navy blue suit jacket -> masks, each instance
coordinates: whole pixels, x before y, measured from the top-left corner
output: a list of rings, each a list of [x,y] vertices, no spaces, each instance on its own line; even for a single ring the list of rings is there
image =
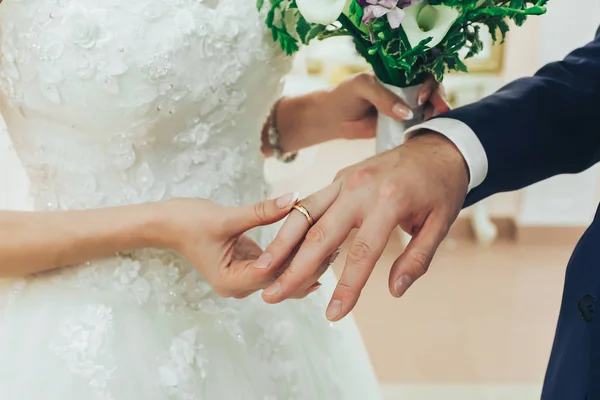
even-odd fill
[[[445,113],[443,117],[458,119],[472,128],[485,148],[489,165],[487,176],[482,184],[470,192],[466,200],[467,206],[495,193],[519,189],[558,174],[581,172],[600,161],[600,29],[593,42],[572,52],[562,61],[546,65],[532,77],[521,79],[511,83],[496,93],[476,103]],[[542,400],[600,400],[600,301],[596,302],[600,295],[600,217],[598,211],[595,219],[578,244],[567,268],[561,309],[542,395]]]

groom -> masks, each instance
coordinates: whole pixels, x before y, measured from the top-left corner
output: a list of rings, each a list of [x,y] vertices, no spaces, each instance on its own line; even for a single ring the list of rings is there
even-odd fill
[[[317,278],[319,264],[344,241],[354,227],[359,231],[351,245],[345,267],[327,312],[328,319],[339,320],[353,308],[376,262],[380,257],[393,230],[398,225],[414,236],[406,250],[392,265],[389,287],[393,295],[400,297],[427,270],[437,248],[461,209],[495,193],[519,189],[558,174],[581,172],[600,161],[600,127],[597,116],[600,112],[600,29],[594,41],[568,55],[563,61],[546,65],[532,77],[515,81],[488,98],[445,114],[421,125],[410,133],[412,137],[402,146],[341,171],[331,185],[299,202],[318,221],[311,227],[290,266],[263,296],[270,303],[282,301],[297,289]],[[560,314],[542,396],[543,400],[600,400],[600,314],[595,318],[600,292],[600,211],[577,246],[568,266]],[[307,221],[298,213],[293,213],[282,230],[285,234],[267,248],[278,264],[294,250],[296,242],[290,232]]]

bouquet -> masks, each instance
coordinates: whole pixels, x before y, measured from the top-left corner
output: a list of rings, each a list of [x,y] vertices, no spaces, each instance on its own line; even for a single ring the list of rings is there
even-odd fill
[[[278,42],[286,53],[291,54],[299,50],[299,45],[336,36],[350,36],[353,40],[357,51],[372,67],[374,73],[379,80],[401,97],[413,108],[415,119],[404,124],[394,123],[381,116],[378,122],[378,151],[399,145],[405,128],[420,122],[422,115],[415,100],[420,86],[431,74],[441,83],[445,72],[451,70],[468,72],[463,59],[475,56],[482,50],[481,27],[486,26],[493,42],[502,42],[509,29],[508,20],[512,20],[517,26],[522,25],[528,16],[545,14],[547,0],[256,0],[259,11],[268,6],[266,21],[274,40]]]

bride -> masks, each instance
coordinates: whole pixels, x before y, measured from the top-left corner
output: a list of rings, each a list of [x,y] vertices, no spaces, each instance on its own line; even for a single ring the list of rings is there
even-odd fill
[[[297,193],[263,202],[266,190],[261,153],[279,155],[335,138],[357,138],[373,136],[374,108],[400,119],[408,116],[410,110],[368,76],[357,77],[330,91],[276,101],[289,62],[279,51],[268,35],[252,0],[4,0],[0,5],[0,107],[14,146],[29,176],[35,213],[0,212],[0,273],[5,278],[0,311],[0,398],[8,400],[131,400],[378,399],[378,386],[358,333],[350,318],[333,326],[324,317],[325,298],[313,293],[320,284],[305,288],[295,296],[305,299],[272,306],[263,303],[257,292],[274,279],[260,271],[270,260],[256,259],[272,235],[267,229],[252,229],[284,218],[298,199]]]

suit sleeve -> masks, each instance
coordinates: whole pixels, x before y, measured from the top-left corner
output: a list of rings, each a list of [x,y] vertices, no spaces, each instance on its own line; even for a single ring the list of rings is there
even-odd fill
[[[492,95],[477,102],[443,114],[441,118],[457,120],[465,124],[476,136],[484,150],[487,161],[487,173],[481,184],[469,192],[465,207],[495,193],[516,190],[558,174],[581,172],[600,161],[600,29],[594,41],[570,53],[564,60],[546,65],[532,77],[516,80]]]

